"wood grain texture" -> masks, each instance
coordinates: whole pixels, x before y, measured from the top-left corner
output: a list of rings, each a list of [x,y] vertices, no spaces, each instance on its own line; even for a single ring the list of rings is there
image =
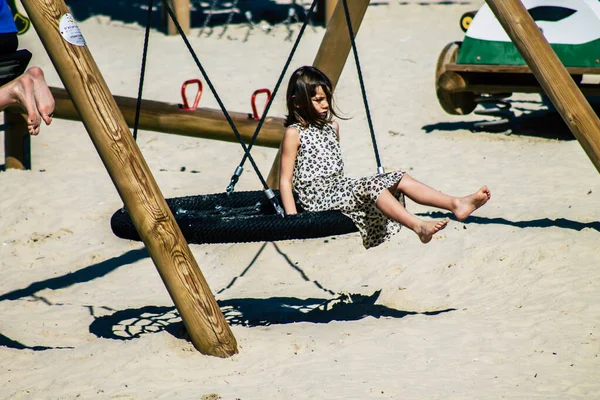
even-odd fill
[[[183,320],[193,344],[201,353],[222,357],[231,356],[237,352],[236,341],[157,185],[135,142],[121,113],[87,47],[70,44],[62,38],[58,28],[59,19],[69,11],[63,0],[22,0],[23,4],[81,118],[143,241]]]
[[[485,0],[517,48],[544,90],[596,168],[600,173],[600,121],[595,113],[533,20],[523,5],[519,0]]]

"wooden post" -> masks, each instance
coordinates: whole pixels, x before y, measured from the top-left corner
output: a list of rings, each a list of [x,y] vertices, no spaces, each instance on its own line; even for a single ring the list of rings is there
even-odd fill
[[[329,22],[331,19],[337,3],[338,3],[338,0],[325,0],[325,26],[328,26]]]
[[[529,66],[542,87],[599,172],[600,172],[600,120],[587,101],[523,5],[519,0],[485,0]]]
[[[330,19],[324,36],[316,56],[312,65],[322,71],[331,81],[334,88],[336,86],[351,49],[351,41],[349,35],[343,3],[342,1],[337,1],[337,4]],[[352,24],[354,34],[357,35],[364,16],[369,4],[369,0],[348,0],[347,2]]]
[[[187,35],[190,31],[190,9],[191,9],[189,0],[168,0],[169,4],[183,31]],[[177,29],[174,23],[169,14],[165,12],[165,17],[167,20],[167,29],[168,35],[177,35],[178,33]]]
[[[65,87],[69,93],[95,146],[125,205],[182,318],[194,346],[202,353],[226,358],[238,352],[236,341],[156,183],[131,134],[104,80],[63,0],[21,0]]]
[[[327,27],[326,31],[314,61],[313,66],[319,69],[330,79],[334,89],[336,86],[350,51],[351,47],[351,42],[346,21],[344,6],[342,1],[338,1]],[[354,34],[357,35],[362,21],[369,4],[369,0],[348,0],[347,2],[352,24]],[[271,168],[267,181],[268,186],[275,189],[279,187],[280,149]]]
[[[26,117],[19,112],[13,112],[6,109],[4,113],[5,135],[4,139],[5,145],[5,169],[31,169],[30,146],[30,139]]]

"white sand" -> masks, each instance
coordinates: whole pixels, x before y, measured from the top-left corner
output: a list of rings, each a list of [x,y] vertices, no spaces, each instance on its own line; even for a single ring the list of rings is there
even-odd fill
[[[189,343],[163,329],[173,321],[172,302],[142,244],[118,239],[111,232],[108,219],[122,204],[82,124],[57,119],[32,140],[33,170],[0,172],[0,398],[21,399],[295,399],[467,399],[600,398],[600,224],[600,182],[598,173],[577,142],[470,131],[467,122],[482,119],[478,116],[454,117],[443,113],[433,90],[435,61],[445,44],[463,38],[457,22],[463,12],[479,8],[481,2],[444,5],[401,5],[397,3],[369,7],[357,40],[382,158],[386,169],[401,168],[434,187],[452,194],[468,194],[486,183],[493,190],[493,200],[465,224],[454,221],[427,246],[406,228],[389,242],[366,252],[357,234],[325,239],[268,243],[251,266],[263,243],[190,246],[217,299],[246,308],[240,317],[225,308],[239,345],[239,354],[226,360],[202,355]],[[270,35],[255,31],[245,43],[246,27],[230,28],[231,39],[191,37],[191,41],[230,111],[249,111],[250,92],[259,87],[273,87],[291,46],[283,26]],[[166,198],[223,191],[242,154],[239,145],[140,131],[138,143]],[[136,97],[143,36],[142,28],[95,16],[78,24],[113,94]],[[181,82],[200,75],[180,39],[152,32],[145,98],[178,103]],[[337,89],[338,106],[353,119],[341,123],[347,173],[366,176],[376,169],[353,61],[349,61]],[[314,316],[284,307],[294,303],[305,310],[345,293],[370,295],[382,291],[376,305],[349,304],[320,314],[327,323],[315,323]],[[62,85],[33,29],[20,42],[34,53],[32,64],[43,67],[52,86]],[[308,29],[291,68],[312,63],[324,31]],[[253,154],[265,176],[276,150],[256,147]],[[539,95],[518,95],[516,106],[541,110]],[[261,187],[248,165],[237,190]],[[284,97],[278,96],[271,115],[284,116]],[[217,107],[214,98],[206,91],[200,106]],[[422,214],[433,210],[410,203],[409,210]],[[245,326],[239,322],[259,319],[272,324]],[[276,322],[289,315],[292,321],[309,321],[284,324]],[[117,313],[114,320],[100,318]]]

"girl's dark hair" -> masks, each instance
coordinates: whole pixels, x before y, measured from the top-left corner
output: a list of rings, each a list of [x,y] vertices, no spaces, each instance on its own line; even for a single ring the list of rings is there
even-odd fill
[[[318,69],[311,66],[303,66],[294,71],[290,79],[287,90],[286,98],[288,114],[285,121],[285,127],[295,123],[298,123],[304,126],[315,125],[321,128],[332,120],[332,115],[340,118],[334,108],[332,92],[332,84],[328,77]],[[316,95],[318,87],[321,87],[326,97],[329,106],[329,110],[328,114],[325,118],[318,113],[312,104],[312,97]]]

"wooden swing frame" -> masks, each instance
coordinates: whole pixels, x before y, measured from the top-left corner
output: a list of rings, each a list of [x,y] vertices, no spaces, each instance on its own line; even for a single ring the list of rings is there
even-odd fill
[[[70,44],[62,38],[58,28],[60,18],[70,12],[63,0],[22,0],[23,5],[78,112],[141,237],[183,320],[194,346],[204,354],[227,357],[237,353],[236,341],[184,238],[130,132],[128,126],[87,47]],[[561,115],[596,167],[600,172],[600,121],[519,0],[486,0],[490,7],[520,52]],[[343,6],[339,1],[330,20],[314,64],[328,75],[334,85],[337,83],[351,46],[346,27]],[[353,28],[356,33],[369,4],[369,0],[354,0],[349,2]]]

